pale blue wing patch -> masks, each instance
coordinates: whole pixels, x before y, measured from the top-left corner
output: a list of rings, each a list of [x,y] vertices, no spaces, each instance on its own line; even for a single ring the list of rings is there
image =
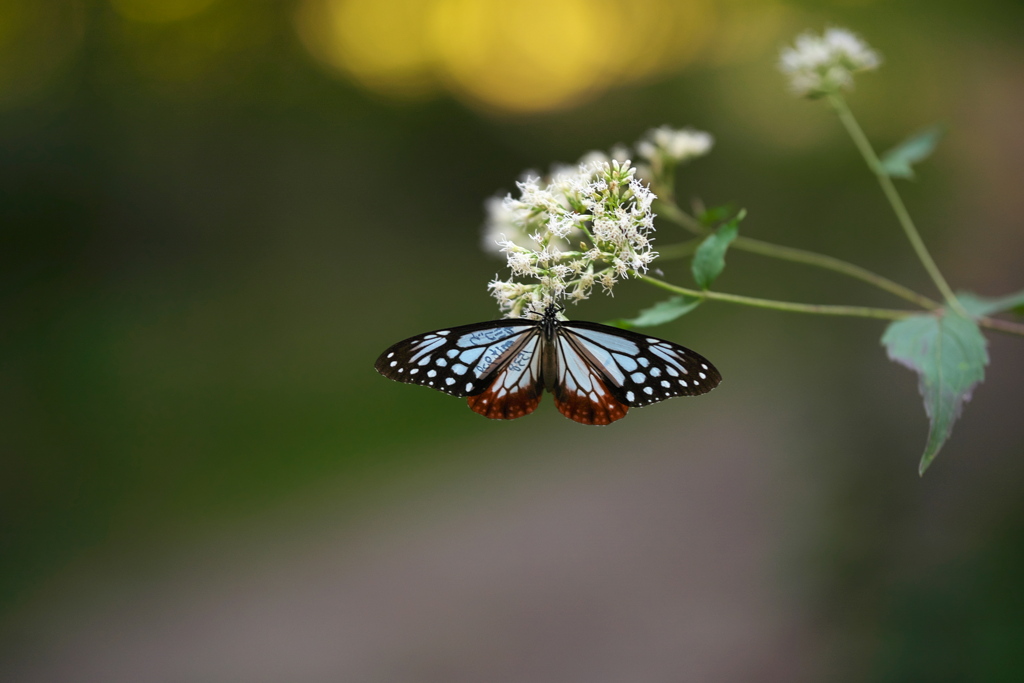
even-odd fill
[[[432,351],[444,345],[446,341],[443,336],[429,335],[413,345],[412,348],[414,352],[410,359],[411,362],[417,362],[421,365],[426,364],[418,362],[425,358],[429,358],[428,354]]]
[[[572,328],[571,333],[577,336],[596,343],[611,351],[616,352],[630,356],[635,356],[639,351],[638,345],[632,340],[614,333],[609,333],[601,332],[589,329]],[[607,328],[613,330],[616,328]]]
[[[534,328],[527,328],[525,332],[533,338],[524,343],[525,335],[513,336],[479,349],[473,349],[474,353],[481,351],[478,355],[479,359],[474,368],[474,373],[479,379],[498,369],[503,363],[508,362],[521,370],[527,363],[537,347],[536,341],[540,338],[539,332]],[[509,353],[515,353],[515,357],[509,358]]]
[[[516,353],[495,378],[490,388],[491,392],[499,399],[506,394],[513,394],[538,382],[540,378],[540,371],[541,355],[537,351],[541,338],[539,334],[534,334]]]
[[[608,424],[625,416],[628,409],[614,394],[607,384],[608,378],[596,364],[601,362],[580,348],[583,342],[564,333],[564,329],[556,336],[558,375],[554,393],[556,406],[563,415],[583,424]],[[598,352],[609,353],[600,347],[592,347]]]
[[[624,380],[623,367],[629,367],[636,368],[636,363],[630,358],[621,354],[610,352],[604,347],[585,338],[580,337],[577,330],[563,331],[563,335],[570,334],[576,337],[575,342],[594,358],[607,378],[620,387]],[[579,359],[578,363],[584,362],[584,359],[580,358],[578,353],[574,352],[572,355]]]
[[[525,325],[523,326],[515,326],[497,327],[488,329],[478,330],[464,334],[456,338],[455,342],[458,347],[463,348],[483,346],[508,338],[526,331],[535,329],[535,325]]]
[[[606,391],[600,380],[599,372],[594,369],[584,356],[577,351],[569,338],[560,335],[558,339],[559,351],[559,379],[563,387],[576,394],[585,395],[592,401],[596,401],[603,397]]]
[[[514,419],[530,413],[538,406],[543,389],[541,378],[542,355],[539,351],[543,342],[540,332],[535,327],[529,334],[504,340],[491,346],[483,355],[475,371],[485,375],[484,381],[488,383],[485,390],[470,397],[468,403],[474,411],[493,419]]]

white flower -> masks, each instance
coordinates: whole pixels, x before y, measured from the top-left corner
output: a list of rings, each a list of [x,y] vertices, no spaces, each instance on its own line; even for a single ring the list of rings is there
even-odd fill
[[[535,274],[534,264],[539,260],[533,255],[520,251],[514,251],[508,254],[507,260],[507,264],[513,274],[526,276]]]
[[[598,282],[609,293],[619,277],[639,277],[658,254],[652,250],[653,214],[651,210],[655,195],[646,185],[634,177],[635,169],[627,162],[591,155],[576,168],[556,167],[547,182],[531,176],[518,183],[520,197],[507,196],[498,208],[494,200],[488,202],[489,219],[485,230],[499,251],[504,253],[513,278],[506,281],[496,278],[487,286],[502,310],[512,317],[526,316],[539,317],[555,301],[566,299],[576,302],[586,299]],[[517,282],[514,278],[522,278],[532,282]]]
[[[675,129],[668,126],[663,126],[648,131],[644,139],[637,144],[637,154],[652,163],[663,161],[671,161],[675,163],[681,163],[708,153],[713,145],[714,141],[711,134],[691,128]]]
[[[791,87],[795,94],[812,98],[819,97],[853,86],[853,73],[877,68],[881,62],[880,56],[856,35],[846,29],[830,28],[821,36],[806,33],[797,37],[794,47],[786,47],[780,52],[779,69],[789,77]]]

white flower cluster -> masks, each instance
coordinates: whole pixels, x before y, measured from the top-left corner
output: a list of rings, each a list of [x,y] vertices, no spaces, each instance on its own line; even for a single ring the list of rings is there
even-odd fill
[[[577,302],[588,298],[594,286],[599,285],[609,294],[619,278],[631,275],[638,278],[658,255],[651,246],[654,215],[650,208],[656,196],[638,179],[630,162],[591,157],[576,168],[557,168],[546,182],[530,176],[518,183],[519,198],[509,195],[502,200],[492,199],[487,204],[489,218],[485,235],[498,235],[497,248],[505,254],[513,277],[508,280],[495,279],[488,285],[492,294],[509,317],[540,317],[550,304],[565,299]],[[515,281],[516,277],[537,280],[533,283]]]
[[[846,29],[830,28],[821,36],[806,33],[799,36],[795,42],[795,47],[786,47],[781,51],[779,69],[789,77],[792,90],[798,95],[813,98],[824,96],[852,86],[853,82],[853,73],[877,68],[881,62],[880,56],[861,39]]]

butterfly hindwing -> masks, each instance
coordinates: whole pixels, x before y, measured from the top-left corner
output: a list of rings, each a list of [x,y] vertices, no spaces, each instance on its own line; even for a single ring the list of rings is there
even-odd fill
[[[535,330],[533,334],[526,336],[520,345],[509,347],[504,358],[497,357],[494,364],[499,366],[489,384],[482,392],[468,398],[468,404],[473,411],[492,419],[514,419],[530,413],[539,405],[544,386],[541,375],[542,359],[541,346],[544,342],[540,330]]]
[[[591,363],[599,367],[606,381],[606,385],[618,401],[628,406],[639,407],[677,396],[691,396],[705,393],[716,387],[721,380],[719,372],[710,362],[695,352],[672,342],[612,327],[584,321],[572,321],[561,324],[560,335],[572,339],[573,345],[581,350],[581,355],[590,357]]]
[[[537,333],[537,324],[532,321],[506,319],[444,329],[418,335],[397,343],[387,349],[376,361],[375,368],[384,376],[397,381],[427,386],[449,394],[461,397],[473,396],[486,390],[491,385],[493,376],[498,372],[513,347],[521,346]]]
[[[585,352],[571,335],[560,333],[555,335],[558,375],[555,391],[555,401],[559,411],[568,418],[584,424],[608,424],[625,416],[629,407],[616,397],[611,390],[599,364]]]

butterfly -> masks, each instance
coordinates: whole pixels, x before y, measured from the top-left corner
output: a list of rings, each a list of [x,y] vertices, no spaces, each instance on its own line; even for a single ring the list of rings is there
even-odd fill
[[[545,389],[552,393],[557,407],[563,415],[581,424],[606,425],[625,416],[630,407],[639,407],[674,397],[704,394],[718,385],[722,376],[708,360],[693,351],[672,342],[592,322],[558,320],[559,306],[549,306],[541,319],[502,319],[424,333],[394,344],[380,355],[374,366],[381,375],[400,382],[423,385],[459,397],[467,397],[470,409],[491,419],[514,419],[535,411]]]

